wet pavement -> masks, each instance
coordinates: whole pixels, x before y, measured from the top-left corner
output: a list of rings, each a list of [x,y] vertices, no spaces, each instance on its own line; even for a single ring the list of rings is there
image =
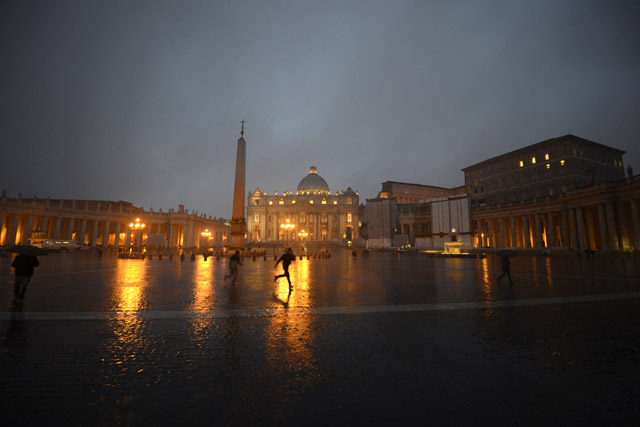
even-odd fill
[[[93,252],[60,253],[42,257],[23,303],[12,303],[13,281],[10,259],[0,258],[0,383],[2,420],[34,425],[55,422],[77,425],[411,425],[416,423],[439,425],[578,425],[638,425],[640,415],[640,259],[619,257],[519,256],[512,260],[513,285],[494,280],[501,273],[499,258],[473,259],[430,258],[414,253],[375,253],[352,260],[349,251],[335,250],[331,259],[295,260],[290,269],[294,288],[290,294],[284,278],[274,284],[274,260],[245,259],[235,286],[224,280],[228,259],[123,260]]]

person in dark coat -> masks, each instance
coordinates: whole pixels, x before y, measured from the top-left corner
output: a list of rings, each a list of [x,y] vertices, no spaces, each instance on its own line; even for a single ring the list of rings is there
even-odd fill
[[[11,265],[15,271],[14,297],[16,300],[25,298],[26,289],[31,279],[35,269],[39,264],[37,257],[33,255],[25,255],[21,254],[16,256]]]
[[[228,278],[232,278],[232,284],[235,284],[238,274],[238,265],[243,265],[240,259],[240,251],[236,250],[235,254],[230,257],[230,261],[229,266],[230,270],[229,275],[224,275],[224,281]]]
[[[292,284],[290,278],[289,272],[288,270],[291,263],[295,260],[295,256],[291,248],[288,248],[286,252],[279,258],[275,265],[275,268],[281,261],[283,266],[284,274],[276,275],[274,279],[277,282],[278,279],[282,277],[286,277],[288,281],[290,291],[292,288]]]
[[[510,272],[510,259],[507,257],[502,257],[501,260],[502,271],[503,271],[502,275],[497,278],[496,281],[500,282],[500,278],[501,280],[506,274],[508,278],[510,283],[512,283],[512,280]]]

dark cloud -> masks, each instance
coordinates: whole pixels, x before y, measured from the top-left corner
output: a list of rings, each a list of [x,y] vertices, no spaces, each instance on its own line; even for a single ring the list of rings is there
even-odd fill
[[[181,204],[212,215],[230,217],[236,144],[242,119],[247,119],[247,191],[258,187],[269,192],[294,190],[313,160],[333,191],[352,186],[364,197],[375,197],[382,181],[397,180],[449,187],[463,185],[462,168],[482,160],[544,139],[571,133],[628,151],[624,161],[640,169],[640,153],[635,142],[639,129],[636,106],[640,93],[640,33],[634,20],[640,10],[636,2],[566,1],[487,1],[398,2],[364,1],[340,2],[258,1],[221,2],[201,1],[71,1],[51,2],[7,1],[0,3],[0,48],[4,55],[0,74],[0,137],[4,149],[0,184],[12,194],[76,198],[124,199],[141,206],[167,209]]]

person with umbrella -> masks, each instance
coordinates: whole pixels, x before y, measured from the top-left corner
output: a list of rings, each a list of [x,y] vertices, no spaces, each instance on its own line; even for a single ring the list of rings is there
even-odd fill
[[[46,254],[46,251],[36,247],[28,245],[17,245],[9,248],[9,250],[17,252],[18,254],[14,259],[11,265],[14,269],[15,274],[14,293],[14,300],[24,300],[27,287],[31,280],[35,267],[39,266],[39,262],[36,254]]]
[[[516,256],[518,254],[514,251],[510,250],[502,250],[497,253],[501,258],[501,265],[503,273],[495,280],[498,282],[506,275],[508,276],[510,284],[514,283],[513,282],[510,273],[510,257]]]

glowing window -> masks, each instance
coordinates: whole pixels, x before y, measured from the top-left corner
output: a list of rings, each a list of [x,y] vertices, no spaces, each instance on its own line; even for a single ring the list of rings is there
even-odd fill
[[[284,201],[283,200],[279,200],[279,205],[283,205],[284,203]]]
[[[519,166],[522,167],[524,166],[524,162],[522,160],[519,162]]]
[[[295,204],[296,202],[296,200],[292,200],[292,204]]]
[[[334,199],[333,204],[336,205],[337,203],[336,199],[335,201]]]
[[[260,221],[260,214],[258,213],[254,213],[254,222],[256,223]]]
[[[536,163],[536,158],[534,157],[531,158],[531,163],[534,164]]]
[[[327,203],[325,199],[323,199],[321,203],[321,204],[326,205]]]
[[[549,160],[549,154],[547,154],[549,153],[545,154],[545,160]]]
[[[546,164],[546,169],[550,169],[550,164]]]
[[[561,160],[560,163],[561,166],[564,166],[565,164],[565,160]]]
[[[349,212],[347,214],[347,222],[350,223],[352,222],[352,214],[353,213]]]
[[[315,202],[313,200],[309,200],[309,203],[312,204]]]
[[[269,205],[272,205],[273,203],[273,201],[269,201]]]
[[[351,205],[352,203],[353,205],[353,201],[352,198],[347,198],[347,204]]]

